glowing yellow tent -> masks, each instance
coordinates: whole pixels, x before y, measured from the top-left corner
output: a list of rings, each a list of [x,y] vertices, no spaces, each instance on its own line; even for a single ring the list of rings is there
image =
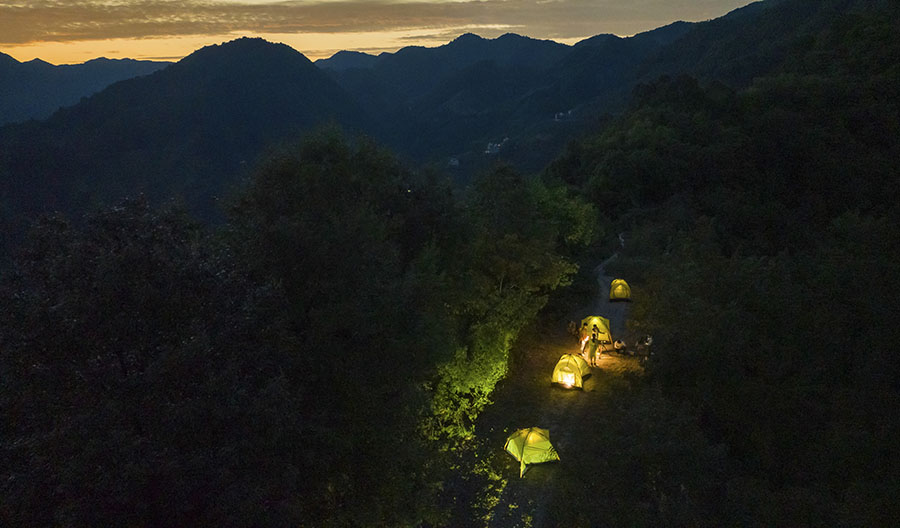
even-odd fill
[[[509,436],[504,449],[520,462],[520,478],[525,474],[526,465],[560,460],[559,456],[549,440],[549,430],[532,427],[518,430]]]
[[[630,287],[624,279],[614,279],[611,283],[610,288],[609,299],[611,302],[622,301],[631,301],[631,291]]]
[[[591,375],[590,367],[583,357],[571,354],[565,354],[561,356],[554,369],[551,378],[551,383],[560,385],[567,388],[583,388],[583,380]]]
[[[581,342],[583,343],[591,337],[594,325],[598,328],[597,337],[598,341],[612,343],[612,340],[610,332],[610,324],[608,319],[601,316],[589,316],[581,320]]]

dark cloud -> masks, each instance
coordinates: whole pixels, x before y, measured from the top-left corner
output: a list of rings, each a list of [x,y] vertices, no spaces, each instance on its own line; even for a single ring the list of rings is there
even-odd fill
[[[277,1],[267,2],[211,0],[161,1],[104,1],[0,0],[0,44],[11,45],[44,41],[70,41],[115,38],[138,38],[243,33],[333,33],[399,31],[414,29],[434,30],[434,35],[442,35],[442,31],[460,27],[499,26],[517,28],[516,32],[539,38],[570,38],[609,32],[624,35],[654,28],[676,20],[700,20],[719,16],[749,0],[537,0],[421,1],[406,2],[393,0],[353,1]]]

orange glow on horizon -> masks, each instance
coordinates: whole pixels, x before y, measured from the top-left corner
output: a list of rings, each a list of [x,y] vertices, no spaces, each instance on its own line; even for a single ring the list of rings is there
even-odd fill
[[[243,36],[260,37],[292,47],[313,60],[330,56],[341,49],[369,52],[393,51],[411,45],[431,47],[442,45],[469,31],[490,39],[509,32],[537,39],[551,39],[568,45],[598,34],[632,35],[678,21],[699,21],[712,19],[747,4],[751,0],[707,0],[703,2],[672,2],[668,0],[647,0],[643,2],[588,2],[581,0],[448,0],[191,0],[150,2],[133,0],[80,0],[76,2],[0,0],[0,51],[24,62],[36,58],[55,64],[81,63],[97,57],[161,60],[177,60],[206,45],[222,43]]]
[[[39,59],[52,64],[79,64],[96,58],[150,60],[175,62],[203,47],[223,43],[245,36],[262,38],[271,42],[283,43],[302,53],[312,61],[329,57],[341,50],[360,51],[376,55],[382,52],[394,52],[403,47],[410,46],[436,47],[445,44],[454,38],[449,36],[442,40],[436,39],[432,31],[413,29],[402,31],[343,33],[265,34],[249,34],[237,33],[221,35],[199,35],[158,38],[93,40],[58,42],[36,42],[20,45],[8,46],[0,51],[22,62]],[[457,36],[467,32],[475,33],[485,38],[494,38],[512,30],[496,27],[460,27]],[[590,36],[553,40],[564,44],[571,45]]]

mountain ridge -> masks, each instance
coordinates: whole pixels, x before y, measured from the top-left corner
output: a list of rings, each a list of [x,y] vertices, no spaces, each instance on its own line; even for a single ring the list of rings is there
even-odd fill
[[[168,66],[169,62],[98,58],[74,65],[54,65],[38,58],[23,63],[8,55],[0,52],[0,125],[34,119],[45,119],[58,109],[75,104],[82,98],[98,92],[117,81],[149,74]]]
[[[490,40],[468,33],[436,48],[406,47],[394,53],[350,55],[372,64],[367,68],[325,69],[290,47],[249,37],[200,49],[180,61],[147,76],[121,81],[69,108],[62,109],[46,121],[0,128],[0,198],[35,210],[68,209],[112,194],[145,190],[157,198],[178,193],[208,213],[216,196],[246,173],[263,150],[329,121],[367,134],[415,164],[430,164],[448,172],[459,183],[500,159],[526,171],[539,171],[573,138],[626,108],[633,87],[665,75],[688,74],[725,83],[734,90],[749,86],[755,76],[777,68],[789,48],[852,8],[866,5],[866,1],[834,0],[812,6],[799,0],[765,0],[703,23],[677,22],[626,38],[600,34],[573,46],[510,34]],[[26,193],[11,182],[32,181],[41,192]],[[761,35],[777,32],[777,40],[760,40]],[[110,188],[98,195],[101,181]]]
[[[349,128],[362,127],[365,113],[332,81],[300,53],[288,47],[259,40],[241,39],[224,44],[202,48],[175,64],[147,76],[121,81],[73,106],[61,109],[44,122],[0,127],[0,145],[19,145],[18,154],[0,159],[8,174],[16,174],[19,181],[31,181],[45,190],[42,197],[32,196],[6,181],[0,194],[34,210],[77,209],[91,202],[140,192],[157,201],[173,194],[183,195],[191,207],[213,217],[218,194],[244,172],[264,149],[286,138],[294,137],[319,124],[337,120]]]

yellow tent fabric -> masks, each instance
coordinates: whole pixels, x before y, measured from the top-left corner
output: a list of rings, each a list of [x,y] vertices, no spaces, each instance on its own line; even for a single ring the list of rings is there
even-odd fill
[[[611,282],[610,289],[609,299],[611,302],[620,301],[631,301],[631,291],[630,287],[624,279],[615,279]]]
[[[528,464],[534,464],[560,460],[559,456],[549,440],[549,430],[536,427],[518,429],[508,437],[504,449],[520,462],[520,478],[524,475]]]
[[[581,320],[581,342],[583,343],[591,337],[593,327],[597,325],[598,331],[598,340],[601,342],[606,341],[612,344],[612,340],[610,332],[610,324],[608,319],[601,316],[589,316]]]
[[[565,354],[561,356],[554,369],[551,378],[551,383],[560,385],[569,388],[583,388],[583,379],[591,375],[590,367],[583,357],[571,354]]]

